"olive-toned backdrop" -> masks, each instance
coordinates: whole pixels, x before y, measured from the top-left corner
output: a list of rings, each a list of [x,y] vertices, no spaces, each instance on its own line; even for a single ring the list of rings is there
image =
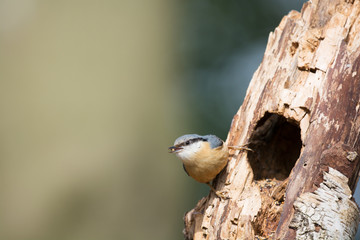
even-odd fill
[[[55,240],[182,239],[183,215],[210,189],[186,176],[178,159],[166,150],[178,136],[189,133],[214,134],[225,139],[233,116],[241,104],[252,75],[261,61],[268,35],[278,24],[283,16],[293,9],[300,10],[303,1],[272,0],[248,1],[184,0],[180,1],[82,0],[47,1],[43,0],[0,0],[0,197],[0,239],[17,240]]]

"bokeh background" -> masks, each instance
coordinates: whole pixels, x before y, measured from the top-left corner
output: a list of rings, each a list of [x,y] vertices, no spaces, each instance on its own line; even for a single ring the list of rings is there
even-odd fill
[[[34,0],[0,0],[0,142],[0,240],[95,240],[138,239],[182,239],[183,217],[209,189],[186,176],[178,159],[166,151],[178,136],[188,133],[215,134],[225,139],[233,116],[240,106],[252,75],[261,61],[268,35],[279,23],[282,17],[291,10],[300,10],[303,2],[298,0],[220,1],[208,0],[156,1],[108,0],[103,1],[87,0],[58,1]]]

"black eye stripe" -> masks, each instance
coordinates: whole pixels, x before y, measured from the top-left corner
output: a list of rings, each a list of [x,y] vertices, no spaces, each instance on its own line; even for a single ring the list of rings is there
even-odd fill
[[[177,145],[176,147],[179,147],[186,146],[198,141],[207,141],[207,139],[199,137],[200,138],[196,138],[190,139]]]

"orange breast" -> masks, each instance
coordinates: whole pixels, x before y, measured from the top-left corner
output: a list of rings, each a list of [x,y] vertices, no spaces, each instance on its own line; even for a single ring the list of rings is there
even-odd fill
[[[226,166],[228,159],[228,150],[226,146],[222,146],[214,149],[211,149],[208,142],[203,142],[203,146],[200,151],[196,153],[195,157],[190,161],[184,162],[184,165],[189,175],[199,182],[205,183],[209,182],[214,179],[219,172]]]

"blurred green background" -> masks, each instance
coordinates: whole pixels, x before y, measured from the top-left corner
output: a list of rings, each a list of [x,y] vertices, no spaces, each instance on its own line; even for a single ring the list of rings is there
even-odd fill
[[[0,0],[0,104],[1,108],[0,129],[1,133],[0,184],[0,240],[98,240],[133,239],[183,239],[183,214],[194,206],[198,200],[209,193],[208,187],[193,180],[184,174],[180,160],[166,151],[178,136],[188,133],[215,134],[225,139],[233,116],[240,106],[252,75],[261,61],[268,35],[279,23],[282,17],[292,9],[300,10],[303,2],[298,0],[224,1],[207,0],[153,1],[108,0],[104,1],[84,0],[63,1],[27,0]]]

